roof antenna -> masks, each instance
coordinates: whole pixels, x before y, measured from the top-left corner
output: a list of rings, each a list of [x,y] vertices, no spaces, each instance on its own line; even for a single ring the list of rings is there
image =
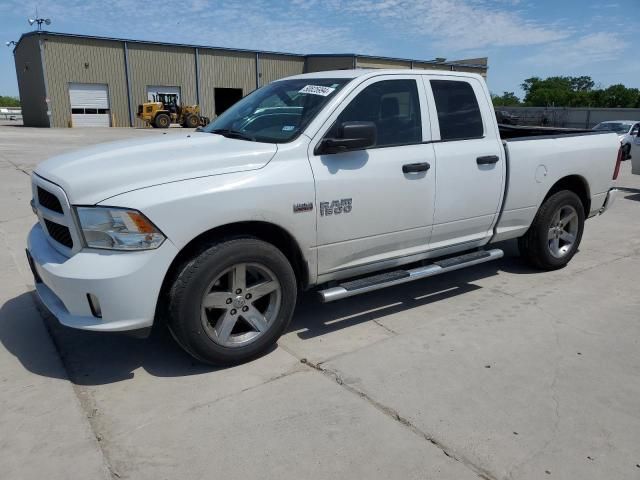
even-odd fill
[[[37,23],[38,27],[38,31],[42,31],[42,24],[49,25],[51,24],[51,20],[48,18],[40,18],[38,14],[38,8],[36,5],[36,14],[35,18],[30,18],[29,17],[28,22],[31,26]]]

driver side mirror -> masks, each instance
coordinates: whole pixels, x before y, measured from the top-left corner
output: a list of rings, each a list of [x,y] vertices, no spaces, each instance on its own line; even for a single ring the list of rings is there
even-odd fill
[[[375,123],[367,121],[352,121],[343,123],[338,127],[337,138],[324,138],[317,146],[314,153],[319,154],[334,154],[349,151],[365,149],[376,144],[377,134],[377,129]]]

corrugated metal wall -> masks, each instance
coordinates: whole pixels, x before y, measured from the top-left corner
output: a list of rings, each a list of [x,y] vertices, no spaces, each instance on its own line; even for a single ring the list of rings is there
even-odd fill
[[[44,36],[43,43],[48,92],[50,98],[52,127],[65,127],[70,126],[71,118],[71,109],[68,89],[69,83],[88,83],[107,84],[109,91],[110,109],[112,116],[112,125],[122,127],[129,126],[126,83],[125,78],[123,46],[122,42],[59,37],[60,36]]]
[[[316,57],[313,56],[307,57],[306,61],[305,72],[314,72],[338,69],[353,69],[355,60],[354,56],[318,56]]]
[[[48,126],[49,121],[45,97],[47,92],[50,99],[51,126],[60,127],[70,126],[71,116],[68,89],[69,83],[95,83],[108,85],[113,126],[129,126],[128,94],[125,67],[125,42],[120,40],[67,36],[57,34],[34,32],[22,38],[16,50],[16,68],[26,125]],[[131,104],[136,126],[143,126],[135,117],[137,106],[147,100],[147,86],[179,87],[183,104],[197,103],[196,62],[196,48],[189,46],[157,45],[128,41],[129,77]],[[244,96],[256,88],[256,53],[200,47],[199,51],[199,73],[200,101],[204,115],[214,117],[214,88],[241,88]],[[307,57],[285,54],[259,53],[259,84],[264,85],[281,78],[306,72],[353,68],[355,59],[359,68],[411,68],[411,61],[373,57],[356,57],[349,55]],[[487,58],[460,60],[461,65],[454,69],[486,74],[486,69],[470,66],[474,64],[486,65]],[[433,69],[451,69],[448,64],[436,65],[414,61],[414,68]],[[40,60],[39,39],[43,42],[44,66]]]
[[[200,99],[203,115],[213,118],[215,110],[214,93],[214,88],[242,88],[244,96],[256,89],[256,68],[255,53],[199,49],[199,55],[200,73],[199,77],[200,85]]]
[[[265,85],[275,80],[285,77],[304,73],[305,63],[304,57],[283,55],[265,54],[259,54],[260,72],[260,86]]]
[[[478,58],[458,60],[452,60],[451,63],[455,63],[453,70],[458,71],[464,72],[475,73],[482,75],[486,80],[487,74],[488,57],[480,57]],[[463,65],[470,65],[468,67]],[[480,68],[477,66],[481,66]]]
[[[415,69],[428,70],[446,70],[450,71],[451,69],[449,65],[443,64],[438,64],[418,62],[414,62],[413,64],[413,68]]]
[[[181,103],[186,104],[196,104],[195,49],[186,47],[175,47],[133,43],[128,43],[130,82],[131,86],[132,108],[135,113],[138,105],[147,101],[147,86],[175,86],[180,87],[181,97]],[[143,122],[135,118],[135,126],[143,126]]]
[[[49,119],[47,114],[46,93],[39,46],[39,39],[36,37],[27,37],[22,39],[15,51],[15,63],[24,125],[36,127],[49,127]]]
[[[409,61],[394,60],[375,58],[370,58],[356,57],[357,64],[357,68],[381,68],[396,69],[411,68],[411,62]]]

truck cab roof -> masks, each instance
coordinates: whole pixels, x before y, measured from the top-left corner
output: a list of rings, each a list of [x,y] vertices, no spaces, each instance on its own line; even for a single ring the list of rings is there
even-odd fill
[[[343,70],[333,70],[308,73],[287,77],[277,81],[296,79],[339,78],[368,78],[383,75],[405,75],[413,73],[417,73],[423,75],[442,75],[459,77],[464,78],[472,78],[483,79],[480,75],[474,73],[444,70],[407,69],[347,69]]]

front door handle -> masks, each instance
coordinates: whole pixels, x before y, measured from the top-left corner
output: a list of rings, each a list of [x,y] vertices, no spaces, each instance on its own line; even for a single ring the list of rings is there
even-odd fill
[[[500,158],[496,155],[488,155],[490,156],[485,156],[477,157],[477,161],[476,159],[478,165],[483,165],[494,164],[498,162]]]
[[[430,165],[427,161],[422,163],[415,163],[407,164],[403,165],[402,169],[403,173],[415,173],[420,172],[427,171],[430,169]]]

